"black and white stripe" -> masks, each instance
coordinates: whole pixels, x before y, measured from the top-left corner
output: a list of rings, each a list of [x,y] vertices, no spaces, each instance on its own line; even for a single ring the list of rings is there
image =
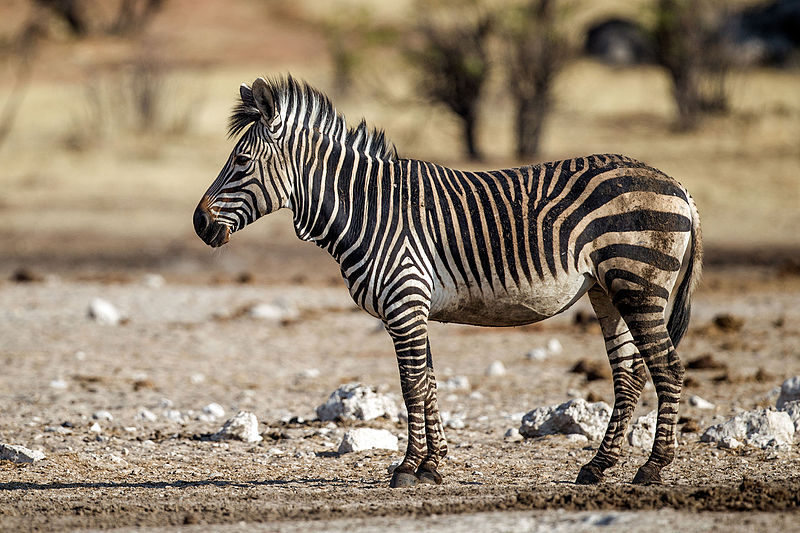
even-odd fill
[[[640,162],[620,155],[597,155],[511,169],[468,173],[422,161],[399,158],[382,133],[367,128],[364,122],[350,129],[325,95],[291,78],[270,82],[258,78],[251,89],[242,85],[240,101],[231,119],[231,135],[244,132],[219,176],[200,202],[194,217],[197,234],[214,247],[225,243],[232,232],[281,207],[291,208],[297,235],[327,250],[338,262],[351,296],[360,307],[383,321],[395,345],[404,399],[409,412],[409,438],[405,459],[393,475],[391,486],[442,482],[437,468],[447,449],[438,411],[428,328],[429,320],[495,326],[525,325],[560,313],[587,292],[600,320],[613,373],[615,404],[608,430],[595,457],[581,469],[577,482],[595,484],[618,459],[622,437],[650,370],[659,400],[657,432],[652,454],[636,475],[635,483],[659,482],[661,469],[672,461],[683,370],[675,350],[688,325],[690,296],[701,270],[701,243],[697,210],[686,190],[670,177]]]

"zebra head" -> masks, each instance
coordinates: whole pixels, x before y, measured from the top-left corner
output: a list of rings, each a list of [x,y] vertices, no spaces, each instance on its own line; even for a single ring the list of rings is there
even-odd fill
[[[244,131],[219,174],[203,196],[194,213],[193,222],[196,233],[205,243],[213,247],[218,247],[228,242],[231,233],[241,229],[261,217],[289,205],[291,186],[287,171],[276,142],[281,130],[275,95],[263,78],[258,78],[251,88],[243,83],[240,88],[241,103],[237,105],[231,118],[229,131],[232,136]]]

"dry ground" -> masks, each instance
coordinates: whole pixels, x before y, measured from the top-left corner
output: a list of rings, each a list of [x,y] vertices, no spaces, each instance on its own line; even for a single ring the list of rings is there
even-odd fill
[[[800,345],[800,281],[795,277],[743,279],[714,278],[696,300],[694,325],[681,348],[685,361],[709,353],[726,368],[690,371],[686,396],[698,394],[718,405],[709,412],[682,405],[684,419],[677,458],[666,474],[665,486],[641,488],[628,484],[646,451],[626,446],[622,460],[600,487],[582,487],[571,484],[580,466],[590,458],[597,443],[575,444],[562,436],[508,443],[502,436],[526,410],[580,396],[611,400],[611,383],[607,379],[589,382],[568,370],[578,359],[605,360],[598,328],[573,326],[571,312],[535,327],[497,329],[435,324],[431,340],[441,380],[458,374],[469,378],[471,389],[442,392],[441,409],[465,418],[465,428],[447,430],[451,451],[444,463],[445,485],[405,490],[389,490],[387,467],[401,452],[376,451],[339,455],[334,452],[346,427],[334,427],[314,421],[313,409],[340,383],[359,381],[389,393],[397,393],[397,372],[389,340],[374,319],[354,309],[344,288],[312,285],[171,284],[155,289],[135,279],[122,283],[79,282],[54,279],[41,283],[0,285],[3,375],[0,379],[0,439],[45,451],[48,459],[31,465],[0,464],[0,529],[11,531],[89,527],[151,526],[316,520],[335,530],[340,518],[364,517],[364,529],[394,522],[412,529],[414,524],[394,517],[491,512],[457,519],[484,524],[507,524],[506,531],[528,521],[560,527],[573,522],[590,527],[596,515],[511,514],[497,518],[494,512],[532,510],[674,510],[674,524],[697,520],[685,512],[748,512],[749,519],[780,527],[800,504],[800,451],[724,450],[698,442],[701,430],[742,410],[775,404],[775,387],[797,371]],[[195,420],[204,405],[218,401],[230,415],[243,408],[257,413],[265,440],[257,445],[204,440],[224,422]],[[286,325],[244,317],[239,311],[253,303],[277,300],[297,305],[302,315]],[[108,299],[127,314],[129,322],[117,327],[97,325],[86,317],[87,302],[98,295]],[[541,363],[525,359],[524,353],[552,338],[559,338],[565,351]],[[711,323],[719,313],[731,313],[744,321],[739,331],[720,330]],[[403,437],[404,425],[380,420],[355,425],[383,428]],[[510,370],[506,376],[485,377],[484,369],[496,359]],[[101,433],[89,431],[97,410],[111,411],[113,421],[100,421]],[[189,419],[183,424],[165,419],[167,408],[179,410]],[[644,414],[656,404],[650,387],[637,414]],[[630,514],[602,514],[622,529]],[[141,419],[137,414],[144,407],[159,416],[154,422]],[[743,524],[735,515],[722,515],[734,530]]]

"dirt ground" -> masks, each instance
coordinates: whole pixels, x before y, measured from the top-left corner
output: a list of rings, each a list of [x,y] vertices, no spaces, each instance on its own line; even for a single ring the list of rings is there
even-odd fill
[[[774,405],[779,384],[800,370],[800,278],[792,273],[749,269],[711,272],[696,297],[692,327],[680,350],[686,362],[710,353],[720,367],[690,371],[684,399],[695,393],[717,405],[709,412],[683,404],[678,453],[661,486],[639,487],[629,483],[647,452],[626,445],[621,461],[599,488],[573,485],[579,466],[591,458],[597,443],[580,444],[559,435],[510,443],[503,436],[527,410],[576,397],[613,400],[609,379],[590,380],[568,371],[580,358],[605,363],[601,334],[596,324],[574,325],[576,313],[589,311],[585,302],[548,322],[521,328],[483,328],[434,324],[431,335],[440,382],[455,375],[468,377],[470,389],[441,391],[441,409],[465,421],[462,429],[446,429],[451,450],[443,465],[443,486],[389,490],[387,468],[402,452],[374,451],[337,455],[336,449],[347,426],[383,427],[405,440],[405,425],[384,420],[334,425],[314,420],[314,410],[339,384],[357,381],[399,398],[398,377],[389,339],[376,320],[354,308],[344,287],[320,282],[246,283],[211,278],[194,283],[158,282],[133,273],[92,280],[50,275],[37,282],[0,283],[0,362],[0,441],[43,451],[47,459],[29,465],[0,462],[0,530],[16,531],[147,526],[163,532],[184,524],[197,531],[277,530],[288,531],[357,529],[444,530],[454,527],[501,531],[626,530],[634,523],[660,530],[684,525],[707,530],[792,529],[800,506],[800,451],[724,450],[698,441],[703,429],[744,409]],[[206,439],[241,408],[256,413],[264,440],[257,444]],[[298,318],[280,323],[251,318],[244,311],[254,304],[277,302],[299,309]],[[87,318],[88,303],[97,296],[112,302],[128,319],[119,326],[104,326]],[[556,337],[565,350],[539,362],[524,358],[527,352]],[[201,420],[202,408],[213,401],[225,407],[226,417]],[[719,328],[713,318],[726,313],[741,320],[740,327]],[[495,360],[503,362],[509,373],[489,378],[484,371]],[[648,387],[637,417],[655,407],[655,393]],[[92,414],[108,410],[114,420],[93,420]],[[182,422],[165,417],[169,409],[181,412]],[[141,418],[142,408],[155,415],[154,421]]]

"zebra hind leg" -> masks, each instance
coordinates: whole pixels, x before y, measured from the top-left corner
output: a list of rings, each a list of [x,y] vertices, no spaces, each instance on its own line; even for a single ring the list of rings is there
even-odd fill
[[[602,330],[613,376],[614,396],[614,406],[606,433],[594,457],[581,469],[575,482],[581,484],[595,484],[600,482],[606,469],[616,464],[620,454],[621,447],[628,424],[640,396],[647,377],[644,364],[626,324],[606,293],[599,285],[595,285],[588,293]]]
[[[427,393],[424,404],[425,412],[425,429],[428,454],[415,472],[419,483],[442,484],[442,477],[437,470],[439,463],[447,453],[448,449],[438,407],[436,379],[434,373],[430,345],[428,341],[427,346]]]
[[[616,293],[614,300],[624,320],[631,332],[633,340],[651,375],[658,398],[658,409],[656,431],[654,442],[650,457],[639,469],[633,480],[637,484],[654,484],[661,483],[661,470],[673,461],[675,450],[675,432],[678,416],[678,411],[683,382],[684,370],[668,332],[664,318],[664,309],[667,299],[666,294],[622,290]]]
[[[394,343],[399,369],[403,397],[408,413],[408,444],[404,459],[393,472],[390,487],[394,488],[414,486],[419,482],[416,472],[428,454],[428,446],[426,438],[426,411],[425,407],[429,397],[429,384],[427,360],[427,321],[425,316],[412,312],[402,314],[386,321],[386,328]]]

